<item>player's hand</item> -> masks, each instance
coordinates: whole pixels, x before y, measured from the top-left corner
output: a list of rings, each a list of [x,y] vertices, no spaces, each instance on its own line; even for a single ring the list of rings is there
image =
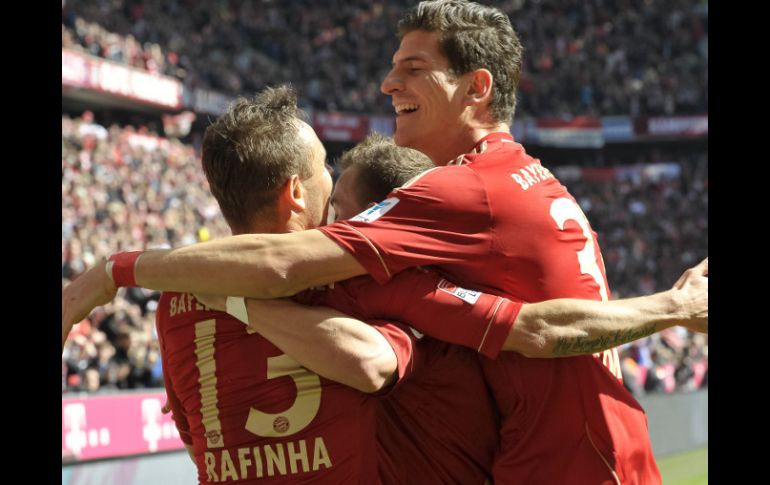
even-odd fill
[[[202,294],[194,294],[194,296],[198,302],[204,305],[213,310],[218,311],[226,312],[227,308],[226,307],[227,296],[221,296]]]
[[[78,323],[88,316],[95,307],[106,304],[116,296],[117,288],[105,271],[106,260],[100,262],[86,272],[79,276],[62,290],[62,351],[64,348],[64,344],[74,324]]]
[[[161,407],[162,414],[169,414],[171,411],[171,407],[167,399],[162,408]]]
[[[687,270],[674,285],[672,289],[677,304],[681,309],[683,320],[681,324],[693,331],[708,334],[708,257],[694,267]]]

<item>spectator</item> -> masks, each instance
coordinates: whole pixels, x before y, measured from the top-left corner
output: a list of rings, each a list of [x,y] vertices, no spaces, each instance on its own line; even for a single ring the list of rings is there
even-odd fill
[[[247,2],[186,2],[179,0],[125,0],[95,3],[74,0],[62,8],[62,46],[155,72],[180,78],[191,88],[203,87],[235,95],[257,91],[269,84],[295,82],[303,105],[321,110],[392,114],[390,102],[378,92],[384,73],[382,60],[392,56],[397,44],[393,31],[399,13],[414,2],[403,0],[336,0],[313,2],[307,0]],[[698,0],[600,0],[500,1],[482,0],[507,12],[524,45],[530,46],[525,54],[517,116],[604,115],[664,115],[708,112],[708,3]]]

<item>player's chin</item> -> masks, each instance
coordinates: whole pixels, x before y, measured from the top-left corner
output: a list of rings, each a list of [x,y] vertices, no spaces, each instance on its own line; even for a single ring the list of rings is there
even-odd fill
[[[415,143],[416,137],[408,122],[402,122],[397,119],[396,122],[396,129],[393,138],[396,145],[404,147],[412,148],[416,148]]]

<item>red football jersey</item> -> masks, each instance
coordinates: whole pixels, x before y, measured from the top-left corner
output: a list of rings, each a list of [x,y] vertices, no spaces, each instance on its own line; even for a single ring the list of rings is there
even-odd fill
[[[396,384],[378,403],[377,422],[377,441],[379,453],[380,476],[384,484],[425,483],[444,483],[483,484],[490,476],[498,441],[497,413],[485,383],[478,356],[475,351],[427,337],[420,337],[415,344],[414,366],[410,375]],[[360,319],[370,319],[373,315],[383,313],[393,300],[388,299],[389,289],[396,288],[398,293],[413,293],[412,281],[403,280],[381,292],[378,284],[366,275],[334,284],[332,288],[309,290],[295,296],[295,300],[305,304],[326,305]],[[422,286],[436,284],[440,277],[432,273],[427,280],[418,274],[414,280]],[[442,302],[436,302],[432,307],[449,315],[456,313]],[[403,316],[412,316],[410,312],[398,313]],[[470,340],[475,332],[469,332]]]
[[[335,483],[366,484],[378,482],[375,434],[375,409],[377,398],[319,376],[302,367],[257,333],[249,333],[244,324],[225,313],[210,311],[189,294],[163,293],[157,311],[157,324],[167,391],[175,420],[184,443],[193,444],[200,483]],[[414,338],[395,325],[383,322],[372,322],[391,344],[398,358],[399,379],[410,373]]]
[[[390,194],[389,198],[350,220],[337,222],[319,229],[355,256],[373,277],[383,284],[405,268],[435,264],[450,280],[462,286],[529,302],[564,297],[595,299],[610,298],[597,238],[574,198],[538,160],[532,158],[506,133],[493,133],[480,140],[473,152],[425,173]],[[616,350],[599,355],[547,360],[528,359],[507,351],[494,360],[483,359],[485,373],[503,417],[501,450],[496,460],[495,479],[497,483],[601,483],[614,483],[616,477],[624,483],[660,484],[660,476],[653,458],[644,411],[622,385]]]

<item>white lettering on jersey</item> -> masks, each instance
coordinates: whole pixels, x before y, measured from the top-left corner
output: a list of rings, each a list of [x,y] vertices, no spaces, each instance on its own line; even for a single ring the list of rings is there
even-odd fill
[[[233,449],[234,457],[228,449],[215,452],[209,451],[204,452],[204,464],[207,475],[207,480],[213,482],[222,482],[234,480],[252,480],[267,477],[292,475],[331,468],[333,466],[325,443],[322,437],[315,437],[301,440],[284,442],[272,442],[250,448],[246,447]]]
[[[526,190],[535,184],[554,177],[551,172],[537,163],[533,163],[521,169],[516,173],[511,174],[511,177],[521,186],[522,190]]]
[[[396,197],[392,197],[382,201],[357,215],[349,220],[358,221],[369,223],[375,221],[394,207],[400,200]]]

